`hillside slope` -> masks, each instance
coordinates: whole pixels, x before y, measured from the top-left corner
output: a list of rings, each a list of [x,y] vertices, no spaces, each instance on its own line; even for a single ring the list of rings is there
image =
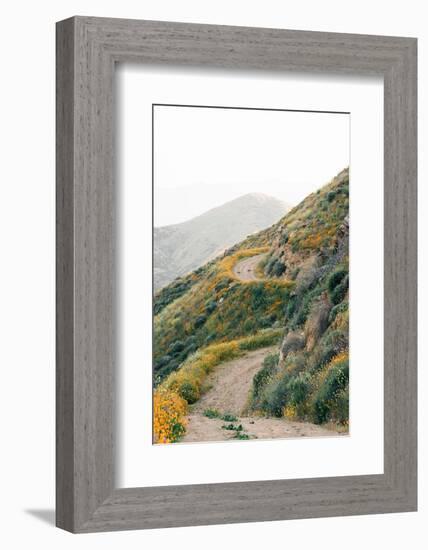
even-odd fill
[[[248,412],[293,420],[298,419],[319,424],[332,422],[347,429],[348,419],[348,313],[349,179],[348,170],[344,170],[323,188],[310,195],[273,226],[249,237],[226,251],[222,257],[212,261],[163,289],[155,298],[154,343],[155,384],[166,391],[173,391],[188,404],[196,402],[206,390],[206,377],[216,365],[261,347],[277,344],[277,352],[269,355],[252,382],[248,405]],[[249,266],[241,260],[257,256],[261,259],[256,266],[250,263],[255,274],[245,279],[236,272],[236,265]]]
[[[281,218],[290,209],[287,205],[278,199],[258,193],[250,193],[212,209],[197,217],[179,224],[162,227],[154,228],[154,286],[156,291],[172,281],[177,277],[192,271],[224,252],[224,250],[243,239],[248,235],[266,228]]]

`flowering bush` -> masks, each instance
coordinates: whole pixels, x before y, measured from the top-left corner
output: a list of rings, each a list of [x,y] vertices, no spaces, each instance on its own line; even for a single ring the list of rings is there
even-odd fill
[[[319,373],[316,386],[317,388],[312,398],[312,412],[315,423],[323,423],[330,420],[335,420],[343,423],[348,421],[349,415],[349,352],[346,350],[336,355],[324,369]]]
[[[288,405],[284,407],[283,412],[283,416],[289,419],[293,419],[296,418],[297,414],[297,407],[294,405]]]
[[[163,388],[159,388],[154,392],[153,401],[153,431],[154,443],[159,443],[163,444],[177,442],[185,432],[186,421],[185,416],[187,413],[187,402],[175,392]]]

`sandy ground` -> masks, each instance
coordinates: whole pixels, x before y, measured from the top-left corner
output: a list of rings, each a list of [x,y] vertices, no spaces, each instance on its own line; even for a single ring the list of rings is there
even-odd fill
[[[250,352],[243,357],[224,363],[215,369],[208,379],[208,383],[211,387],[192,408],[188,417],[187,431],[182,441],[187,442],[218,441],[232,439],[237,432],[223,429],[223,426],[231,423],[217,418],[212,419],[204,416],[203,412],[208,409],[216,409],[222,414],[228,413],[235,415],[239,419],[232,424],[237,425],[241,424],[246,434],[252,439],[256,438],[261,439],[332,436],[341,435],[334,431],[313,424],[266,417],[252,417],[244,416],[243,412],[246,408],[249,392],[251,388],[253,376],[262,366],[264,357],[277,348],[271,347]]]
[[[256,281],[261,280],[256,274],[255,270],[258,264],[266,254],[259,254],[239,261],[235,264],[233,268],[233,272],[237,277],[243,281]]]
[[[234,424],[237,425],[241,424],[244,430],[242,433],[246,433],[250,439],[276,439],[309,437],[319,437],[345,435],[312,424],[300,422],[293,422],[280,418],[239,417]],[[229,424],[220,419],[211,419],[201,415],[191,413],[188,418],[188,424],[186,434],[181,442],[197,442],[220,441],[229,440],[234,438],[236,432],[223,429],[222,426]]]
[[[202,413],[207,409],[216,409],[223,412],[227,412],[237,416],[241,415],[243,410],[246,406],[249,392],[252,386],[252,381],[254,376],[262,366],[263,361],[266,356],[277,351],[277,347],[262,348],[248,353],[244,356],[224,363],[215,368],[208,378],[207,383],[211,388],[193,407],[192,413]]]

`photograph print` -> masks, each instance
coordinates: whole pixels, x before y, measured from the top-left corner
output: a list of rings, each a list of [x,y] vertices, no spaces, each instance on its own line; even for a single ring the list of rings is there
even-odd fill
[[[252,441],[271,439],[343,436],[349,434],[349,113],[255,108],[156,104],[152,106],[153,154],[153,444]]]

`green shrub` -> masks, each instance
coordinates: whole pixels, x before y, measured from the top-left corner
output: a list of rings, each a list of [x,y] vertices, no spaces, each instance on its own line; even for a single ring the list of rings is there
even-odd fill
[[[277,353],[271,353],[264,358],[263,363],[263,367],[273,369],[273,370],[277,367],[279,359],[279,354]]]
[[[225,413],[225,414],[221,416],[221,419],[226,422],[235,422],[239,419],[234,415],[229,413]]]
[[[179,367],[179,361],[171,359],[166,365],[161,368],[157,370],[155,369],[154,385],[155,387],[159,385],[163,380],[165,378],[173,372]]]
[[[249,351],[265,347],[271,346],[279,342],[283,334],[283,329],[276,329],[274,330],[265,331],[261,331],[256,335],[252,336],[242,339],[239,343],[239,349],[243,351]]]
[[[337,354],[335,345],[330,345],[323,343],[319,350],[317,354],[315,354],[311,362],[311,367],[310,372],[314,373],[320,370]]]
[[[262,404],[262,408],[271,415],[278,417],[282,416],[284,406],[286,405],[288,396],[287,387],[288,379],[287,375],[275,380],[270,384],[268,385],[263,393]]]
[[[278,277],[282,275],[286,270],[286,266],[285,265],[280,259],[275,257],[271,257],[269,261],[268,261],[266,265],[265,270],[266,275],[271,276]]]
[[[341,351],[349,347],[349,336],[347,331],[339,330],[333,330],[329,329],[325,334],[322,341],[325,345],[334,348],[334,355],[337,355]]]
[[[303,301],[301,301],[298,308],[296,308],[296,312],[293,317],[292,322],[290,326],[293,330],[303,326],[308,316],[310,309],[310,304],[309,297],[305,297]]]
[[[333,322],[338,314],[347,311],[349,306],[348,302],[344,303],[344,302],[341,303],[336,305],[331,309],[328,320],[330,325]]]
[[[341,352],[349,347],[349,340],[348,333],[341,330],[328,330],[323,337],[320,342],[312,357],[311,366],[311,372],[316,372],[322,368]]]
[[[171,356],[167,355],[163,355],[165,356],[161,356],[155,363],[154,368],[155,370],[159,370],[167,365],[171,360]]]
[[[295,407],[299,407],[308,399],[311,389],[310,375],[303,373],[298,374],[292,377],[288,372],[284,372],[281,376],[275,379],[270,379],[267,384],[262,390],[261,407],[269,414],[279,417],[283,416],[284,407],[290,405]]]
[[[293,353],[287,356],[284,361],[284,371],[290,376],[295,376],[307,370],[307,361],[306,354],[301,352],[302,353]]]
[[[215,287],[215,291],[218,292],[221,290],[222,290],[227,287],[228,287],[229,283],[229,281],[225,279],[222,279]]]
[[[187,277],[184,279],[179,279],[173,282],[169,285],[160,290],[159,293],[154,296],[153,311],[155,316],[159,313],[168,305],[174,301],[179,298],[189,290],[197,280],[196,278]]]
[[[190,343],[186,345],[186,347],[183,351],[183,360],[188,356],[195,352],[198,348],[196,342],[190,342]]]
[[[290,328],[294,330],[304,325],[308,317],[310,306],[309,300],[305,298],[305,301],[301,303],[294,316],[290,325]]]
[[[333,291],[335,287],[339,284],[348,273],[347,269],[343,267],[341,267],[335,270],[328,278],[327,286],[329,291]]]
[[[273,326],[277,319],[276,314],[269,314],[271,315],[262,316],[259,321],[259,325],[263,328],[268,328]]]
[[[282,246],[286,244],[288,242],[289,236],[287,232],[286,231],[282,233],[279,240],[279,244]]]
[[[265,269],[266,276],[267,275],[271,275],[272,271],[273,268],[276,263],[277,260],[276,257],[272,256],[273,257],[270,257],[266,264]]]
[[[253,379],[252,394],[253,402],[257,402],[260,397],[262,391],[268,382],[272,377],[276,370],[279,358],[279,354],[271,354],[264,358],[263,366],[255,375]]]
[[[207,317],[204,315],[199,315],[195,320],[194,325],[195,329],[197,329],[202,326],[205,322]]]
[[[243,426],[241,424],[237,426],[233,425],[235,424],[229,423],[231,424],[224,425],[223,424],[222,429],[233,431],[241,432],[243,430]]]
[[[290,379],[287,385],[288,403],[295,406],[299,405],[305,401],[307,397],[310,390],[310,379],[308,375],[302,373],[297,376]]]
[[[266,255],[259,263],[259,268],[264,272],[265,272],[266,266],[270,259],[270,255]]]
[[[332,419],[333,419],[333,412],[337,406],[336,400],[349,383],[349,364],[347,359],[334,365],[328,374],[323,383],[314,397],[313,406],[313,414],[315,423],[320,424]]]
[[[207,315],[211,314],[216,308],[217,307],[217,303],[215,301],[211,300],[212,301],[208,301],[206,305],[206,311]]]
[[[294,295],[289,297],[288,301],[286,303],[285,310],[285,314],[287,319],[291,319],[295,313],[298,305],[298,299],[296,295]]]
[[[267,303],[265,290],[264,283],[259,283],[251,287],[251,304],[253,309],[258,310],[265,307]]]
[[[185,381],[179,386],[178,391],[179,395],[184,399],[190,404],[195,403],[199,399],[200,395],[198,390],[196,386],[189,381]]]
[[[212,419],[216,418],[220,418],[221,416],[220,412],[216,409],[206,409],[202,414],[208,418]]]
[[[329,294],[331,302],[336,305],[340,303],[345,297],[348,290],[349,279],[347,275],[343,278],[343,279]]]
[[[234,439],[243,440],[249,440],[250,438],[250,436],[248,434],[240,432],[237,432],[234,437]]]
[[[311,311],[312,306],[317,300],[323,291],[324,287],[317,279],[313,279],[312,286],[316,281],[320,284],[315,284],[314,288],[307,287],[303,293],[300,289],[300,296],[297,297],[295,307],[295,311],[288,328],[295,329],[302,326],[306,321]]]
[[[340,390],[332,404],[331,409],[331,415],[338,423],[343,424],[349,421],[349,389],[348,384],[344,389]]]
[[[253,332],[256,327],[257,326],[255,321],[251,318],[247,318],[243,324],[243,326],[244,332],[247,334]]]
[[[184,347],[184,343],[181,341],[176,341],[172,343],[169,348],[169,352],[173,355],[175,355],[180,352],[183,351]]]
[[[314,422],[318,424],[321,424],[327,420],[329,414],[330,408],[328,403],[321,396],[317,396],[313,403],[313,411],[312,411]]]
[[[348,269],[344,267],[338,267],[328,278],[327,285],[329,297],[332,303],[336,305],[342,301],[346,294],[348,287]]]
[[[204,341],[204,345],[207,345],[211,343],[215,340],[217,336],[216,333],[211,332],[207,337],[206,337]]]
[[[280,277],[286,270],[286,266],[279,260],[277,260],[272,270],[272,274],[277,277]]]

